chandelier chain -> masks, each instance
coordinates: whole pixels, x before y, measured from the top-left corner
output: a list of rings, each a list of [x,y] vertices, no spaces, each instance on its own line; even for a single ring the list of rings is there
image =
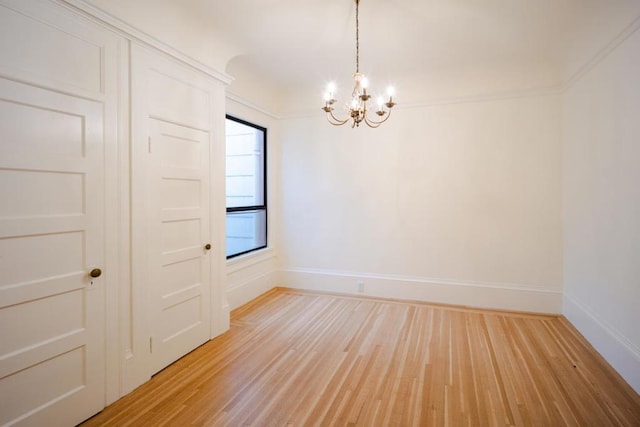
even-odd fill
[[[355,0],[356,4],[356,73],[359,73],[359,0]]]

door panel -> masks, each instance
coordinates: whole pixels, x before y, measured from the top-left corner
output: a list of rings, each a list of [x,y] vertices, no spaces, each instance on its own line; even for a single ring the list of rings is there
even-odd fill
[[[149,260],[153,346],[152,355],[154,371],[159,370],[209,339],[210,335],[210,260],[208,252],[204,247],[210,237],[209,220],[209,133],[204,131],[149,117],[150,149],[148,170],[149,218],[150,233]]]
[[[0,425],[15,423],[57,425],[68,425],[77,423],[99,411],[104,406],[104,291],[102,278],[90,280],[87,272],[93,267],[104,267],[103,210],[103,131],[102,104],[7,80],[0,79],[0,226],[0,379]]]

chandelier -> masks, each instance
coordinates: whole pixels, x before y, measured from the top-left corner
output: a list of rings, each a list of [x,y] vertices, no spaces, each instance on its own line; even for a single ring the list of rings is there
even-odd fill
[[[356,70],[353,76],[355,82],[351,101],[348,105],[349,115],[346,119],[342,120],[337,118],[334,113],[334,105],[337,101],[334,97],[336,89],[336,85],[332,82],[328,84],[324,97],[325,106],[322,108],[327,114],[327,119],[332,125],[339,126],[351,121],[351,128],[358,127],[362,122],[366,123],[369,127],[376,128],[386,121],[390,116],[392,108],[396,105],[393,101],[394,91],[393,87],[388,87],[387,92],[388,99],[385,103],[385,99],[381,95],[377,99],[377,108],[375,112],[378,118],[373,120],[368,117],[368,102],[372,96],[367,93],[368,83],[368,79],[360,72],[359,65],[359,4],[360,0],[354,0],[356,4]]]

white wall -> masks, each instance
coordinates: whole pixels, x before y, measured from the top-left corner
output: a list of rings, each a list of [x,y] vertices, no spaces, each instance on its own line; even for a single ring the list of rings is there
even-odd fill
[[[640,392],[640,314],[638,307],[640,300],[640,153],[640,31],[637,30],[570,87],[565,95],[564,122],[563,188],[564,192],[564,314],[636,390]]]
[[[561,255],[560,130],[561,122],[560,97],[553,95],[400,109],[379,129],[332,127],[321,117],[285,119],[282,126],[282,160],[281,252],[284,284],[288,286],[356,293],[358,281],[364,282],[364,294],[488,307],[549,312],[559,312],[561,303]]]

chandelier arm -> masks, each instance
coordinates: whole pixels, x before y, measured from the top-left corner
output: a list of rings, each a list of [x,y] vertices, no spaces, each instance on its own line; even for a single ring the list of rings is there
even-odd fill
[[[389,119],[391,115],[391,109],[389,109],[386,117],[383,119],[379,121],[370,120],[367,116],[368,115],[365,115],[364,120],[367,125],[372,128],[376,128],[378,127]]]
[[[384,122],[373,122],[371,121],[367,118],[365,118],[364,122],[371,128],[377,128]]]
[[[348,118],[344,120],[339,120],[333,113],[333,111],[328,111],[326,116],[329,123],[335,126],[340,126],[348,122],[350,118]]]

